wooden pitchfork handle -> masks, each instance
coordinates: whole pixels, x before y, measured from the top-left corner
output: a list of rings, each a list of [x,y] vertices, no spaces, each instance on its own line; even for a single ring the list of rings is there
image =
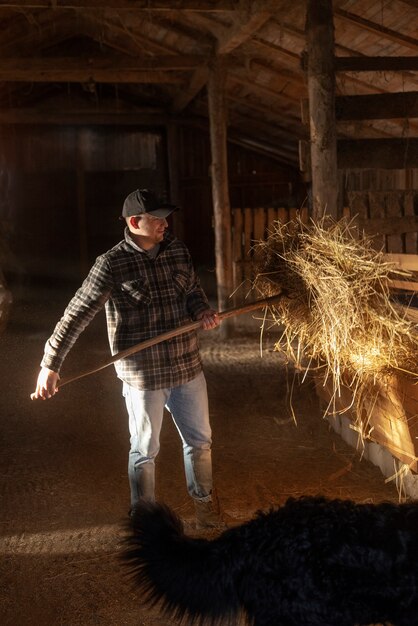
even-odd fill
[[[57,387],[61,387],[64,385],[99,371],[107,367],[117,361],[128,356],[164,341],[201,327],[201,320],[189,322],[182,325],[177,328],[161,334],[134,345],[129,348],[118,352],[100,365],[73,376],[61,379],[57,382]],[[271,297],[256,301],[250,304],[230,309],[219,313],[218,316],[221,321],[225,319],[249,312],[275,304],[282,298],[289,295],[284,290],[279,294]],[[34,400],[34,394],[31,394],[31,399]]]

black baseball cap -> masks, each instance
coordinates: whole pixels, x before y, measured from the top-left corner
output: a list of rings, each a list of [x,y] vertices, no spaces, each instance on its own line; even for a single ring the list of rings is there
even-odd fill
[[[137,189],[137,190],[129,194],[124,201],[121,218],[129,217],[147,213],[153,216],[162,218],[166,217],[180,208],[174,205],[166,203],[159,199],[153,191],[146,189]]]

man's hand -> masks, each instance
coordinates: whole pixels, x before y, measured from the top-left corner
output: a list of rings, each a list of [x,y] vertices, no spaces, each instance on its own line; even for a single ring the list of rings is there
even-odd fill
[[[57,384],[59,379],[59,374],[45,367],[42,367],[38,376],[36,389],[34,393],[31,394],[31,400],[39,399],[45,400],[50,398],[58,392]]]
[[[217,311],[212,309],[208,309],[197,315],[197,320],[200,320],[202,323],[202,330],[210,330],[215,328],[219,326],[221,322],[218,315]]]

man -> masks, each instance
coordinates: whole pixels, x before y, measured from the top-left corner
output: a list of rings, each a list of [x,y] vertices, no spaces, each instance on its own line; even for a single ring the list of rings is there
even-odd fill
[[[47,342],[34,396],[45,400],[56,394],[61,364],[80,334],[101,308],[105,305],[109,340],[112,354],[177,327],[191,319],[201,320],[203,329],[208,330],[217,327],[220,322],[216,311],[212,310],[195,274],[190,254],[184,244],[167,232],[167,218],[177,207],[162,203],[151,190],[141,189],[130,193],[124,201],[121,218],[126,221],[125,238],[113,248],[97,258],[87,277],[70,302]],[[195,504],[197,526],[201,528],[223,525],[212,495],[211,438],[207,392],[195,331],[191,331],[138,352],[114,363],[118,376],[123,382],[123,392],[129,417],[130,443],[128,471],[131,495],[131,511],[142,500],[154,501],[155,497],[155,459],[158,453],[164,406],[170,411],[182,441],[187,488]]]

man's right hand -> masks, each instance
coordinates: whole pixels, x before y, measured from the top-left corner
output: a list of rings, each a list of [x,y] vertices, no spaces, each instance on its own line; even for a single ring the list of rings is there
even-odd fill
[[[40,399],[45,400],[50,398],[58,392],[57,384],[59,379],[59,374],[45,367],[42,367],[38,376],[36,388],[35,392],[31,394],[31,400]]]

